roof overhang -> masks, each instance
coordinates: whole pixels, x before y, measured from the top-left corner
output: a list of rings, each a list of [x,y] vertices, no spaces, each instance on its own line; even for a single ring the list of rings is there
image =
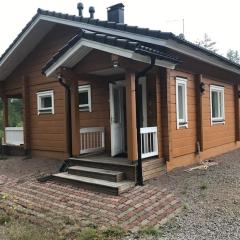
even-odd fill
[[[11,73],[24,59],[37,45],[43,38],[52,28],[56,24],[62,24],[83,29],[95,31],[126,38],[131,39],[164,47],[168,48],[175,51],[189,56],[207,63],[235,73],[240,75],[240,68],[236,67],[232,64],[221,61],[218,57],[198,51],[197,49],[171,39],[161,39],[154,37],[141,35],[141,34],[118,30],[86,23],[79,21],[74,21],[66,18],[62,18],[55,16],[50,16],[41,14],[37,14],[35,17],[26,28],[17,38],[0,60],[0,81],[5,80]]]
[[[151,60],[149,56],[142,55],[130,50],[124,49],[118,47],[112,46],[106,44],[93,41],[86,39],[82,39],[59,58],[56,60],[57,61],[43,72],[47,77],[52,76],[59,67],[64,67],[71,68],[73,67],[85,57],[90,51],[94,49],[102,51],[124,57],[130,59],[149,64]],[[169,61],[156,59],[156,61],[155,65],[173,69],[175,68],[176,64]]]
[[[0,61],[0,81],[5,80],[11,73],[26,57],[37,45],[44,37],[54,26],[56,23],[53,21],[46,21],[44,20],[40,17],[38,17],[28,28],[20,37],[18,40],[2,58]]]

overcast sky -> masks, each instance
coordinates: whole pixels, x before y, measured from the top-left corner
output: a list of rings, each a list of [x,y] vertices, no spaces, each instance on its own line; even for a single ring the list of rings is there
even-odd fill
[[[203,38],[204,33],[207,33],[213,40],[217,42],[217,47],[220,53],[224,55],[229,48],[240,50],[240,31],[238,27],[240,22],[239,18],[240,0],[203,0],[199,1],[189,0],[137,0],[83,0],[84,7],[84,16],[89,17],[88,10],[89,6],[94,6],[96,11],[95,17],[101,19],[106,19],[107,15],[106,8],[114,4],[121,2],[125,5],[125,22],[131,25],[136,25],[164,31],[170,31],[176,34],[181,33],[183,28],[182,19],[184,19],[185,25],[185,38],[194,42]],[[72,14],[77,14],[77,8],[76,6],[79,1],[75,0],[10,0],[6,1],[1,1],[0,10],[0,27],[1,31],[0,40],[0,55],[7,48],[21,30],[34,15],[39,7],[40,8]]]

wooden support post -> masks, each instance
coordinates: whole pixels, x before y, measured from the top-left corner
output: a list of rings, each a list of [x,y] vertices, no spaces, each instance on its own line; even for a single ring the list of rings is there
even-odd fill
[[[202,99],[202,95],[205,92],[201,93],[201,83],[203,83],[202,79],[202,75],[200,74],[196,74],[195,77],[195,85],[196,103],[196,128],[197,140],[197,144],[198,144],[200,149],[199,150],[202,151],[204,150],[203,141],[203,118]],[[198,148],[198,146],[196,147]],[[198,151],[198,149],[196,150]]]
[[[160,71],[160,90],[161,100],[162,126],[162,137],[163,141],[162,146],[163,152],[163,156],[166,161],[170,161],[172,156],[171,151],[172,147],[171,126],[171,97],[170,93],[171,89],[170,82],[170,70],[165,68],[161,68]]]
[[[160,76],[158,71],[155,75],[156,83],[156,118],[158,133],[158,154],[159,158],[161,157],[162,153],[162,136],[161,131],[162,133],[161,124],[162,126],[161,115],[161,95],[160,90],[161,92],[160,85]]]
[[[71,69],[63,68],[60,71],[62,76],[65,80],[67,85],[70,86],[71,101],[71,105],[70,109],[71,113],[71,128],[73,129],[69,129],[68,118],[68,114],[66,114],[66,120],[65,118],[66,125],[66,129],[65,133],[66,137],[66,142],[69,143],[69,131],[72,131],[72,155],[75,156],[79,156],[80,152],[80,131],[79,114],[79,110],[78,89],[78,81],[80,77],[74,73]],[[65,109],[67,113],[69,106],[68,100],[67,91],[65,88]],[[70,148],[68,147],[70,146],[66,145],[66,149]]]
[[[240,141],[240,113],[239,94],[239,85],[237,79],[234,83],[234,94],[235,110],[235,141]]]
[[[3,96],[2,98],[3,104],[3,124],[4,136],[4,140],[6,144],[5,128],[8,127],[8,98],[7,96]]]
[[[138,159],[137,148],[137,135],[136,116],[136,98],[135,79],[135,73],[130,72],[126,72],[126,88],[127,116],[127,140],[128,156],[128,160],[132,161],[136,161]]]
[[[23,77],[22,80],[23,80],[22,91],[23,109],[23,120],[24,138],[24,147],[26,154],[29,154],[31,147],[31,131],[30,118],[30,114],[29,91],[29,86],[28,82],[29,82],[27,77]]]

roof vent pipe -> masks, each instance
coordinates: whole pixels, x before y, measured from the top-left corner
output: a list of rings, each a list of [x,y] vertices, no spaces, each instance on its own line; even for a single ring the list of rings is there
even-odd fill
[[[91,6],[92,7],[89,7],[90,18],[93,19],[94,18],[95,8]]]
[[[77,6],[79,12],[79,16],[82,17],[83,17],[83,11],[84,7],[83,3],[78,3]]]
[[[108,16],[108,21],[113,22],[120,23],[124,23],[124,5],[121,3],[114,5],[107,8]]]

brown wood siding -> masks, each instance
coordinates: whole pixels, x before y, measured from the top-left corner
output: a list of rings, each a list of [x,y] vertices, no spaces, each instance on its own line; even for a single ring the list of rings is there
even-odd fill
[[[194,75],[188,73],[177,71],[172,70],[170,73],[170,91],[171,111],[170,115],[172,135],[172,157],[176,157],[187,154],[196,152],[196,113],[195,88]],[[176,76],[182,77],[187,79],[187,97],[188,119],[188,128],[177,129],[176,106]]]
[[[6,80],[4,86],[6,95],[10,96],[17,93],[22,94],[23,76],[28,77],[29,99],[29,103],[30,107],[29,112],[29,120],[31,124],[31,131],[30,135],[31,147],[32,152],[36,152],[43,155],[49,151],[49,156],[58,158],[65,156],[67,151],[66,134],[65,98],[64,89],[54,78],[46,78],[41,73],[41,69],[52,56],[70,39],[77,33],[77,29],[67,27],[60,25],[56,25],[39,44],[16,69]],[[43,114],[39,116],[37,110],[37,97],[36,93],[40,91],[44,91],[47,90],[54,90],[54,96],[55,114]]]
[[[208,77],[203,75],[201,79],[205,84],[205,91],[201,98],[202,110],[202,114],[196,114],[197,105],[196,104],[197,80],[196,75],[182,71],[170,70],[171,85],[170,89],[171,95],[171,111],[169,111],[171,122],[171,137],[170,141],[172,144],[171,149],[172,155],[169,162],[167,164],[167,170],[169,171],[177,167],[185,166],[193,164],[205,159],[239,148],[239,142],[235,142],[236,136],[235,121],[236,117],[235,110],[236,104],[234,96],[234,88],[233,79],[229,79],[227,83],[226,79]],[[175,81],[176,76],[184,77],[188,79],[187,84],[188,117],[189,125],[187,129],[177,129],[176,126],[176,80]],[[221,124],[211,125],[210,91],[210,85],[219,85],[224,87],[225,118],[225,124]],[[196,145],[198,140],[197,131],[197,116],[202,116],[202,121],[201,123],[203,127],[201,132],[202,138],[202,152],[199,154],[196,153]]]
[[[93,127],[104,127],[105,129],[105,136],[106,150],[109,154],[111,148],[110,135],[110,116],[109,95],[109,85],[108,81],[101,78],[97,79],[97,78],[87,81],[83,84],[82,81],[78,83],[81,85],[90,84],[91,86],[91,96],[92,108],[92,112],[79,111],[79,120],[80,128]]]
[[[146,88],[147,94],[147,124],[148,122],[147,126],[150,127],[154,126],[153,127],[157,126],[157,109],[156,86],[156,74],[152,73],[154,74],[149,74],[147,78],[147,90]]]
[[[151,159],[149,160],[144,160],[142,165],[143,169],[143,177],[144,181],[146,181],[160,176],[165,173],[166,173],[166,166],[163,161],[162,159]]]
[[[226,144],[235,142],[235,126],[234,101],[234,85],[212,80],[206,77],[203,77],[203,81],[205,84],[205,91],[202,97],[203,103],[203,150]],[[225,124],[221,124],[211,125],[211,121],[210,98],[210,85],[220,85],[224,87],[224,93],[225,115]]]

